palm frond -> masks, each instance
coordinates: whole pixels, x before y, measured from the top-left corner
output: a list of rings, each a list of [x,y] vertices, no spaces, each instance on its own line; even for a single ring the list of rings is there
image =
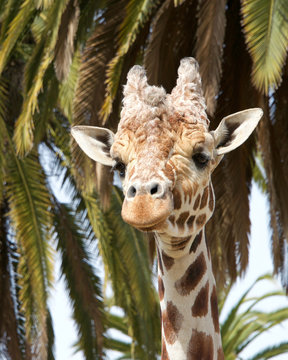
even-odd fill
[[[226,9],[226,0],[222,0],[217,2],[206,0],[199,1],[197,17],[198,22],[195,51],[196,58],[199,63],[203,89],[206,101],[208,114],[213,115],[216,108],[216,95],[218,95],[220,82],[222,71],[222,58],[226,19],[225,13]]]
[[[17,257],[17,252],[13,243],[8,240],[7,227],[7,219],[5,219],[5,206],[3,203],[0,209],[0,294],[3,294],[0,297],[0,343],[5,344],[10,358],[17,360],[23,360],[25,349],[23,345],[25,342],[25,334],[20,330],[19,317],[17,310],[18,306],[17,301],[15,285],[15,275],[13,269],[12,261],[16,261]]]
[[[25,69],[24,80],[25,78],[25,91],[22,111],[16,122],[15,127],[14,140],[16,145],[17,153],[24,157],[31,149],[33,145],[33,139],[34,127],[33,116],[37,108],[39,94],[42,89],[44,76],[54,56],[55,47],[60,25],[61,17],[66,7],[66,1],[56,0],[51,6],[44,15],[46,20],[45,32],[36,46],[34,51]],[[45,36],[48,32],[50,36]]]
[[[60,253],[62,258],[61,263],[61,272],[64,277],[66,285],[72,305],[73,313],[73,317],[76,322],[79,337],[78,344],[78,348],[84,352],[86,359],[102,359],[103,354],[104,317],[102,296],[100,286],[100,281],[92,267],[90,257],[84,242],[89,232],[89,222],[82,218],[73,210],[66,205],[60,204],[56,204],[54,218],[57,243],[57,249]]]
[[[64,82],[60,85],[59,98],[59,106],[65,116],[66,116],[70,123],[72,123],[73,111],[73,103],[75,96],[76,87],[79,73],[80,61],[80,51],[76,50],[73,57],[69,73],[66,77]]]
[[[44,175],[37,155],[35,152],[23,160],[18,159],[15,155],[13,145],[11,145],[9,154],[11,154],[8,166],[6,179],[7,183],[6,187],[10,210],[9,215],[21,255],[19,262],[19,271],[23,276],[18,280],[21,287],[19,294],[22,304],[22,310],[26,318],[26,327],[28,338],[39,338],[39,347],[41,352],[46,352],[45,348],[46,344],[46,314],[48,293],[48,289],[52,280],[52,251],[48,242],[51,223],[50,206],[51,208],[50,196],[46,187]]]
[[[252,169],[254,165],[253,154],[255,150],[255,139],[252,135],[240,148],[226,155],[220,164],[212,175],[212,181],[215,190],[216,204],[215,211],[212,218],[207,225],[207,240],[211,240],[210,245],[217,282],[220,286],[224,284],[226,275],[235,280],[239,274],[244,272],[248,263],[250,222],[249,215],[249,199],[252,177]],[[255,106],[257,100],[255,91],[249,83],[249,74],[251,66],[249,56],[245,50],[245,42],[240,26],[239,3],[231,2],[227,10],[227,25],[226,29],[223,70],[224,70],[221,82],[221,92],[218,97],[215,117],[211,119],[211,127],[215,129],[222,117],[240,110]],[[231,222],[231,218],[237,218],[237,222]],[[238,76],[240,71],[242,75]]]
[[[241,297],[235,305],[230,311],[221,326],[221,332],[224,352],[227,359],[235,358],[236,355],[241,356],[241,352],[260,335],[277,325],[282,323],[287,317],[288,311],[288,307],[281,308],[274,311],[267,312],[257,310],[257,306],[265,299],[269,299],[275,296],[285,296],[284,292],[279,290],[272,291],[259,296],[251,297],[248,296],[254,287],[262,280],[272,280],[272,276],[268,274],[258,278]],[[279,346],[279,354],[285,352],[285,347]]]
[[[147,48],[144,54],[144,64],[146,69],[149,82],[156,85],[162,85],[167,91],[171,91],[175,84],[177,76],[177,70],[181,59],[186,56],[191,56],[195,42],[196,26],[196,7],[194,1],[187,1],[175,8],[173,6],[173,1],[166,0],[157,10],[152,23],[152,30],[149,35]]]
[[[288,342],[283,342],[274,346],[268,347],[265,349],[261,351],[252,357],[247,360],[264,360],[274,358],[274,357],[282,354],[286,354],[288,351]]]
[[[267,187],[269,194],[270,216],[270,224],[273,231],[272,236],[272,244],[274,267],[276,273],[284,275],[285,253],[285,239],[288,239],[288,224],[287,220],[288,212],[286,202],[288,198],[287,181],[287,172],[286,168],[287,164],[287,147],[284,142],[287,137],[285,132],[286,122],[284,118],[287,108],[281,109],[277,106],[277,113],[273,109],[274,105],[269,109],[268,99],[262,101],[262,105],[266,110],[265,115],[259,128],[259,137],[260,149],[262,154],[264,166],[267,178]],[[282,92],[287,86],[287,82],[283,84]],[[287,283],[282,285],[287,287]],[[283,145],[283,149],[279,146]],[[286,278],[283,275],[283,280]]]
[[[96,235],[99,240],[100,251],[103,258],[105,268],[105,272],[110,274],[110,278],[115,296],[115,303],[123,308],[128,317],[129,329],[129,334],[133,340],[137,339],[142,350],[142,359],[154,359],[160,347],[160,322],[157,296],[151,282],[151,273],[149,267],[149,261],[147,247],[143,240],[141,235],[132,228],[123,222],[120,215],[122,202],[119,190],[114,188],[112,193],[111,208],[106,215],[103,214],[95,198],[89,196],[85,196],[85,202],[90,220]]]
[[[112,105],[119,87],[124,60],[124,56],[128,53],[136,39],[137,35],[140,31],[140,30],[149,19],[153,11],[157,6],[159,1],[143,0],[130,0],[125,7],[126,15],[119,29],[117,42],[118,48],[116,55],[109,64],[106,73],[107,78],[106,81],[106,96],[101,111],[101,115],[105,122],[112,111]]]
[[[6,27],[6,34],[2,33],[2,39],[4,39],[1,47],[0,56],[0,74],[2,73],[4,68],[11,53],[18,39],[23,33],[28,23],[32,17],[34,13],[35,9],[35,5],[33,0],[25,0],[21,5],[18,12],[15,14],[15,10],[12,5],[16,4],[8,4],[7,11],[5,15],[11,21],[4,28]],[[11,17],[11,11],[15,16]],[[4,21],[5,24],[5,18]]]
[[[55,47],[55,59],[54,63],[55,69],[56,74],[59,81],[62,81],[66,79],[69,73],[70,65],[71,65],[74,51],[74,38],[77,30],[80,12],[77,0],[70,0],[67,5],[65,10],[62,15],[59,29],[58,38]]]
[[[247,46],[253,60],[252,77],[252,82],[263,94],[268,95],[269,87],[277,88],[281,81],[281,76],[284,63],[287,55],[288,37],[288,4],[286,0],[243,0],[242,5],[243,27],[246,38]]]

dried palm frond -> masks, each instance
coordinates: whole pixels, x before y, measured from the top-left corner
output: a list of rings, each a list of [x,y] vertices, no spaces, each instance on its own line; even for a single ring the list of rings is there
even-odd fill
[[[186,1],[181,5],[174,9],[172,0],[166,0],[157,11],[153,19],[152,26],[152,31],[149,37],[147,48],[144,54],[144,65],[147,70],[147,76],[150,83],[156,85],[162,85],[169,93],[175,85],[177,74],[177,70],[181,59],[186,56],[191,56],[194,46],[196,30],[196,7],[194,1]]]
[[[250,223],[249,216],[249,197],[252,178],[253,154],[255,143],[252,137],[239,148],[226,155],[212,177],[216,198],[216,206],[214,214],[207,227],[207,237],[210,241],[214,268],[217,280],[220,286],[224,284],[226,275],[233,280],[246,269],[248,264]],[[248,55],[245,51],[245,45],[239,22],[239,4],[234,3],[227,9],[227,23],[224,54],[223,75],[221,86],[222,91],[218,101],[215,118],[210,120],[212,128],[216,128],[218,123],[224,116],[243,109],[255,106],[256,102],[255,92],[249,83],[249,72],[251,65]]]
[[[67,80],[66,79],[69,73],[70,68],[72,61],[74,50],[74,38],[77,30],[79,19],[80,11],[79,6],[77,0],[70,0],[67,5],[65,10],[62,15],[59,29],[58,38],[55,47],[55,58],[54,65],[56,74],[59,81]]]
[[[287,257],[285,253],[285,243],[288,238],[288,214],[287,205],[288,197],[287,162],[287,145],[286,118],[287,108],[279,96],[282,91],[287,91],[287,78],[279,90],[275,95],[274,102],[275,108],[273,105],[269,110],[269,99],[261,99],[261,105],[266,109],[266,113],[262,123],[259,129],[259,144],[267,179],[267,187],[269,196],[270,214],[270,225],[272,229],[272,251],[274,266],[274,271],[282,276],[284,286],[288,286],[286,278],[287,274],[284,274]]]
[[[218,94],[222,71],[222,58],[226,20],[226,0],[216,1],[200,0],[198,4],[198,10],[197,14],[198,24],[196,37],[195,56],[199,63],[203,89],[207,107],[207,111],[209,115],[213,115],[216,108],[216,97]]]

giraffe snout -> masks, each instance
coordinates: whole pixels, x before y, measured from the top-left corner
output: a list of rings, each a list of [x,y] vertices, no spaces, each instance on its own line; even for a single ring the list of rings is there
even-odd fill
[[[172,193],[161,182],[155,181],[152,181],[140,184],[138,183],[131,184],[128,188],[122,208],[122,216],[124,220],[131,225],[142,230],[152,229],[167,219],[173,210],[173,206]]]

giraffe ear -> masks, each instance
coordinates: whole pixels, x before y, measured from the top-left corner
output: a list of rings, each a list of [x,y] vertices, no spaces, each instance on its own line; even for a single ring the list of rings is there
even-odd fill
[[[108,129],[90,126],[74,126],[71,130],[72,135],[82,150],[92,159],[104,165],[111,166],[113,165],[113,161],[110,155],[110,149],[113,143],[114,139],[114,133]]]
[[[222,155],[231,151],[238,147],[246,141],[256,127],[263,114],[262,109],[258,108],[253,108],[242,111],[236,113],[223,118],[216,130],[211,132],[214,137],[215,141],[215,150],[218,155]]]

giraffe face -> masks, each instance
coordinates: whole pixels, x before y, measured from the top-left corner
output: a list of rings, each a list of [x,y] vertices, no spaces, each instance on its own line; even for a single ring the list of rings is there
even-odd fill
[[[223,119],[215,131],[209,131],[209,122],[205,110],[205,103],[202,93],[198,65],[193,58],[182,59],[178,72],[177,84],[170,94],[166,94],[164,88],[148,85],[144,69],[135,65],[128,74],[124,92],[123,106],[117,133],[115,135],[109,130],[95,127],[77,126],[72,129],[72,134],[82,149],[93,159],[118,171],[122,181],[125,198],[122,209],[122,217],[126,222],[143,231],[154,231],[174,237],[177,246],[182,245],[184,237],[200,231],[212,214],[214,207],[214,198],[210,175],[225,153],[241,145],[255,128],[262,115],[262,109],[250,109],[229,116]]]
[[[212,214],[214,203],[212,187],[209,188],[210,180],[210,175],[215,166],[216,161],[214,157],[214,138],[203,124],[186,123],[178,114],[168,114],[164,112],[157,119],[147,120],[136,129],[131,128],[133,124],[127,123],[117,132],[111,150],[111,156],[115,163],[114,167],[118,172],[122,181],[125,198],[122,210],[122,216],[125,221],[141,230],[147,231],[155,230],[175,235],[187,236],[194,227],[198,229],[202,227]],[[196,219],[199,212],[205,215],[205,222],[203,215],[198,224],[191,221],[193,215]],[[209,200],[213,196],[213,206]],[[194,204],[197,199],[198,205]]]

